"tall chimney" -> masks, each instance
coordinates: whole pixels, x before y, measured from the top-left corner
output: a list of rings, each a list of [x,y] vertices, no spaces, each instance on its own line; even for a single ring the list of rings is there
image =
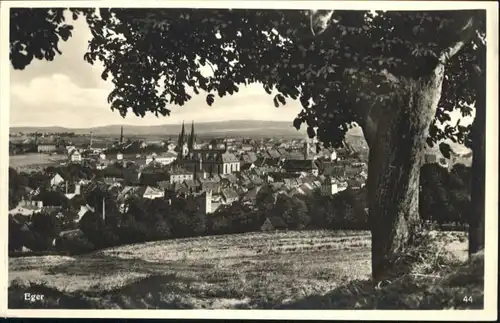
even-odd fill
[[[102,205],[102,216],[104,222],[105,220],[105,198],[103,198]]]
[[[92,147],[93,143],[93,133],[91,130],[90,135],[90,147]]]

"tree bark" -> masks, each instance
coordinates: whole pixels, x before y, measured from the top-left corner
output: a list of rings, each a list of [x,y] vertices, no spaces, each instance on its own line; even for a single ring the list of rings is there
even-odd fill
[[[380,281],[391,273],[391,259],[411,244],[420,226],[420,219],[418,211],[419,185],[419,178],[422,156],[428,134],[429,126],[435,115],[437,104],[440,98],[444,72],[444,64],[439,64],[426,75],[418,78],[400,79],[397,90],[385,112],[377,117],[368,117],[363,129],[368,144],[370,149],[367,181],[369,214],[372,234],[372,275],[374,281]]]
[[[476,105],[476,114],[473,123],[471,136],[472,142],[473,157],[472,166],[471,191],[471,211],[469,217],[469,244],[468,248],[469,256],[479,251],[484,249],[485,241],[485,172],[486,168],[485,161],[486,127],[486,76],[483,74],[478,81],[478,87]]]

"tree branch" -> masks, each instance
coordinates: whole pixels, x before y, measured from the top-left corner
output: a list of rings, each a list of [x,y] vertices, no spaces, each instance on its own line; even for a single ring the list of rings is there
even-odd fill
[[[207,64],[209,65],[212,70],[214,74],[215,77],[215,73],[216,73],[214,68],[210,61],[206,60]]]
[[[455,55],[463,48],[463,46],[469,42],[474,34],[475,30],[475,19],[472,17],[470,17],[465,24],[458,33],[458,41],[452,44],[441,52],[439,56],[439,62],[444,65]]]

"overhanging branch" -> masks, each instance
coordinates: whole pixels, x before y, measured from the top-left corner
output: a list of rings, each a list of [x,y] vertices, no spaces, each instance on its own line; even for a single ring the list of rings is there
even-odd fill
[[[469,42],[474,34],[475,30],[475,19],[472,17],[470,17],[465,24],[458,33],[458,41],[452,44],[441,52],[439,56],[439,61],[441,64],[445,64],[463,48],[465,44]]]

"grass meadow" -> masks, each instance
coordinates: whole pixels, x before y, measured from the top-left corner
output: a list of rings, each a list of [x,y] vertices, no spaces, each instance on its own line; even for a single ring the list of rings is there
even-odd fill
[[[45,167],[59,165],[59,163],[67,160],[67,156],[63,154],[53,155],[46,154],[40,153],[27,153],[29,154],[9,155],[9,166],[15,169],[22,170],[41,169]]]
[[[351,308],[356,304],[332,304],[332,297],[340,297],[335,292],[354,282],[367,282],[370,277],[370,233],[361,231],[289,231],[291,232],[258,233],[181,239],[128,245],[112,248],[74,257],[60,256],[46,256],[9,258],[9,308],[50,308],[167,309],[178,308],[193,309],[208,308],[212,309],[295,308]],[[444,248],[456,255],[457,261],[464,262],[467,258],[467,244],[464,233],[438,233],[447,236],[442,240]],[[25,292],[44,294],[46,301],[30,303],[22,299]]]

